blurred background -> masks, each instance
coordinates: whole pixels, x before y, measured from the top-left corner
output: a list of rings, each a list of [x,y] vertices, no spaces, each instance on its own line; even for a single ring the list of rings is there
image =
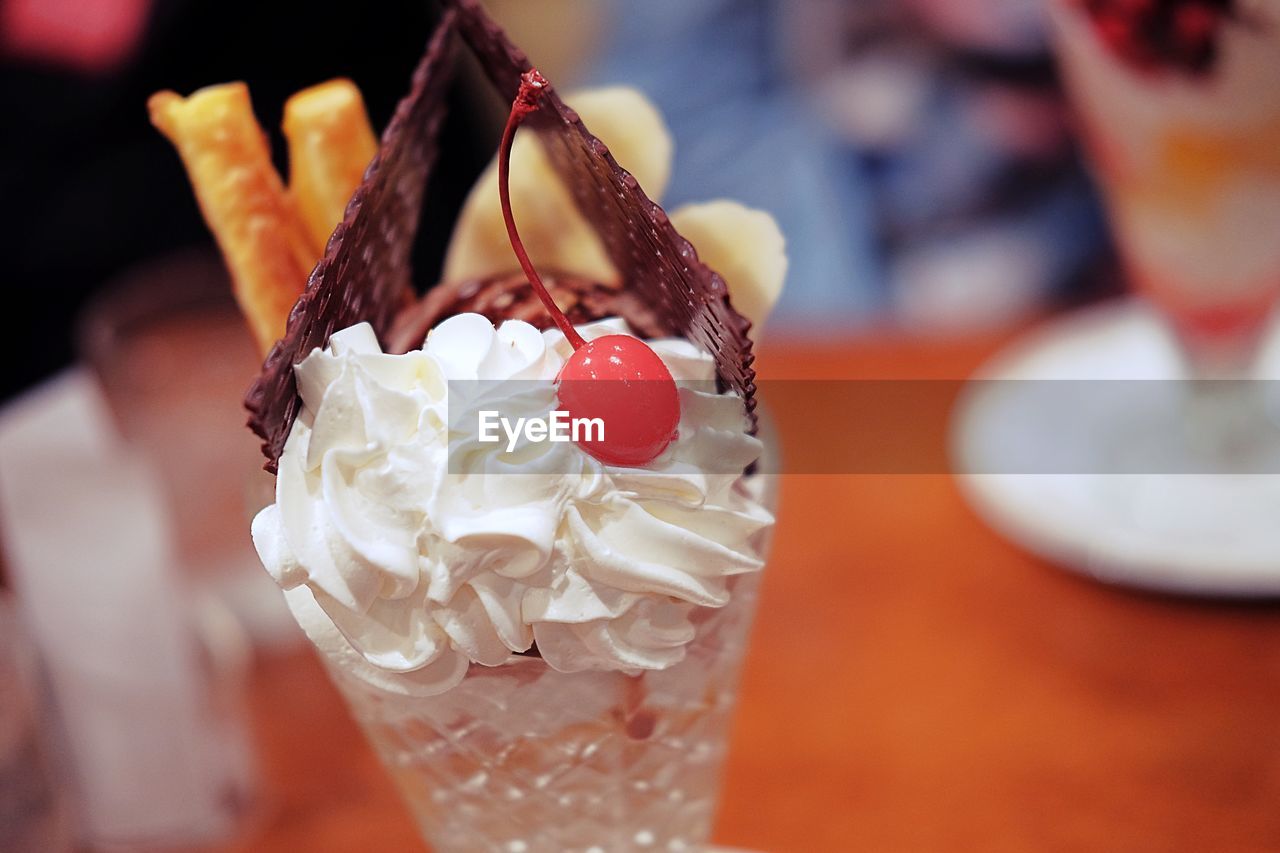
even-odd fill
[[[248,543],[248,520],[273,494],[238,404],[258,361],[177,155],[146,119],[149,94],[244,79],[284,174],[281,107],[293,91],[341,75],[361,86],[375,129],[385,125],[439,13],[431,2],[328,5],[211,0],[0,0],[0,248],[12,306],[0,399],[0,850],[407,850],[419,843],[386,780],[296,630]],[[728,196],[772,213],[787,237],[790,269],[785,293],[762,339],[758,367],[766,379],[921,380],[1069,377],[1093,353],[1083,378],[1239,378],[1257,375],[1280,270],[1280,13],[1269,0],[489,0],[485,4],[561,89],[618,83],[640,87],[663,111],[677,145],[666,207]],[[1229,453],[1234,479],[1170,499],[1169,481],[1018,491],[1008,483],[967,478],[963,452],[950,474],[790,476],[734,738],[718,839],[766,850],[1280,850],[1280,580],[1273,467],[1253,468],[1254,450],[1275,445],[1270,414],[1205,425],[1204,411],[1249,408],[1241,397],[1197,398],[1179,417],[1221,437],[1206,454]],[[492,155],[504,114],[471,68],[458,79],[415,259],[420,289],[436,280],[455,212]],[[893,425],[945,456],[953,415],[963,437],[999,415],[998,404],[972,399],[937,423]],[[883,435],[852,423],[818,428],[778,411],[784,449]],[[1010,366],[1032,350],[1055,367],[1028,374]],[[1099,419],[1090,435],[1130,429]]]
[[[623,82],[642,88],[662,109],[678,144],[669,205],[728,196],[773,212],[791,241],[792,274],[779,320],[800,330],[849,331],[887,323],[935,332],[989,326],[1046,306],[1088,298],[1110,287],[1105,230],[1070,133],[1050,54],[1040,0],[972,0],[963,4],[914,0],[759,0],[622,2],[493,3],[563,88]],[[171,250],[210,244],[191,193],[169,144],[145,121],[146,96],[165,87],[186,93],[211,82],[247,80],[261,124],[275,133],[287,95],[333,76],[349,76],[362,87],[375,128],[384,126],[421,49],[432,14],[427,3],[392,3],[331,18],[285,2],[270,12],[235,2],[108,0],[101,2],[6,0],[3,6],[3,176],[8,280],[16,292],[35,294],[11,350],[2,393],[11,395],[72,362],[74,318],[87,299],[113,277]],[[432,188],[435,221],[445,222],[490,156],[495,115],[479,113],[476,98],[458,97],[443,162]],[[420,273],[423,286],[437,271],[447,228],[426,229]]]

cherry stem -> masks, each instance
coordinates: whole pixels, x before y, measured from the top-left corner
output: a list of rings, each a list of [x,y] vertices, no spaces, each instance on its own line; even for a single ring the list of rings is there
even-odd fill
[[[518,128],[524,118],[535,110],[549,83],[536,69],[530,69],[521,76],[520,86],[505,127],[499,151],[498,169],[499,189],[502,212],[512,248],[524,273],[555,323],[576,351],[586,343],[556,304],[535,269],[518,234],[510,201],[509,178],[511,148]]]

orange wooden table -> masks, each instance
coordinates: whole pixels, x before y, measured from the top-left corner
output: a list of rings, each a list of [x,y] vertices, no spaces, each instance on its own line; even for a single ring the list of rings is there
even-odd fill
[[[1109,589],[1061,572],[1001,541],[969,512],[949,476],[937,475],[789,476],[784,482],[779,527],[745,676],[717,834],[718,841],[768,851],[1280,851],[1280,607],[1180,601]],[[253,833],[232,849],[250,851],[409,851],[421,849],[408,817],[314,659],[301,655],[262,664],[251,695],[263,748],[264,793]],[[833,348],[765,347],[759,362],[766,377],[959,378],[967,375],[1001,343],[997,339],[943,343],[874,338]],[[839,432],[814,436],[781,414],[783,445],[839,440]]]

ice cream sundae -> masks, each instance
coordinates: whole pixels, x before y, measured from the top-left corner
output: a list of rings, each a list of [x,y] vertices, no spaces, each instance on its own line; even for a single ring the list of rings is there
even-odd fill
[[[153,119],[177,145],[233,274],[243,308],[269,355],[246,402],[277,484],[275,498],[253,521],[254,544],[415,814],[425,836],[438,850],[697,850],[709,834],[736,679],[772,527],[774,497],[755,411],[750,328],[762,324],[786,275],[783,240],[769,216],[722,200],[666,213],[656,204],[669,176],[672,142],[656,110],[636,91],[611,88],[561,97],[472,0],[450,1],[405,97],[374,153],[358,143],[367,124],[353,86],[333,82],[294,112],[289,185],[276,176],[241,85],[153,98]],[[456,222],[441,282],[414,297],[409,257],[457,45],[472,51],[513,111],[494,163],[479,179]],[[532,432],[486,444],[469,415],[497,397],[511,417],[527,423],[562,410],[574,419],[604,424],[600,436],[540,442]],[[365,153],[373,158],[357,186],[346,164]],[[324,124],[331,110],[340,110],[352,133]],[[350,196],[340,214],[331,199]]]

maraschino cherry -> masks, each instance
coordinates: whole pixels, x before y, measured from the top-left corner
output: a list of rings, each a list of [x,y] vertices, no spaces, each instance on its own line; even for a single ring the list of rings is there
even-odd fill
[[[604,424],[604,440],[579,442],[585,451],[606,464],[634,467],[643,466],[654,460],[675,438],[680,412],[677,388],[668,368],[642,340],[625,335],[606,335],[586,342],[556,305],[531,262],[516,229],[510,201],[509,182],[510,153],[515,134],[522,120],[535,109],[549,82],[534,68],[524,73],[505,128],[499,152],[499,186],[501,206],[511,245],[524,273],[550,315],[574,350],[557,377],[559,405],[573,418],[600,418]]]

